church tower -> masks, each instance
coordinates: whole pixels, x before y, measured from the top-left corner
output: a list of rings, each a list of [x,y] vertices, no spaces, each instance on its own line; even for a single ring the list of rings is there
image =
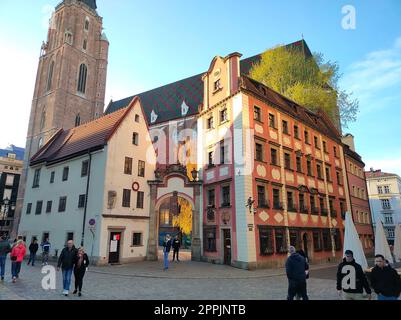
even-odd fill
[[[51,137],[59,128],[68,129],[99,117],[103,114],[105,93],[109,43],[105,35],[102,31],[102,19],[97,12],[96,0],[64,0],[56,6],[55,11],[51,17],[47,37],[47,41],[42,44],[33,97],[28,128],[23,170],[18,197],[13,232],[17,232],[25,188],[27,167],[30,159]]]

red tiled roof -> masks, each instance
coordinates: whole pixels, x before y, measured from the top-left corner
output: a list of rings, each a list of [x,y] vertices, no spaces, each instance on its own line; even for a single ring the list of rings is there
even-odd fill
[[[80,154],[84,154],[90,150],[94,150],[99,149],[105,145],[108,139],[125,115],[129,107],[126,107],[92,121],[68,130],[60,130],[30,159],[30,165],[41,163],[41,162],[52,163],[64,160]]]
[[[376,178],[383,177],[398,176],[397,174],[393,173],[389,173],[383,172],[379,169],[380,170],[369,171],[365,171],[366,178]]]

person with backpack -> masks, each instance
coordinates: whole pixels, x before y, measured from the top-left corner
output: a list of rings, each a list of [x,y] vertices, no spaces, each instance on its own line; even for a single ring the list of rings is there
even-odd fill
[[[5,267],[7,255],[10,251],[11,253],[11,246],[8,240],[7,241],[7,236],[3,234],[0,240],[0,271],[1,281],[5,280],[4,279],[5,271]]]
[[[23,260],[26,253],[26,248],[24,242],[21,237],[19,238],[13,247],[10,255],[12,263],[11,268],[12,278],[12,282],[15,283],[17,278],[19,278],[19,274],[21,269],[21,265]]]
[[[41,245],[42,249],[42,266],[47,265],[48,263],[49,256],[51,245],[48,238],[46,238],[42,243]]]
[[[31,243],[29,247],[30,256],[27,265],[30,265],[31,261],[33,267],[35,262],[36,256],[36,254],[38,250],[39,244],[38,246],[37,240],[38,239],[34,238]]]

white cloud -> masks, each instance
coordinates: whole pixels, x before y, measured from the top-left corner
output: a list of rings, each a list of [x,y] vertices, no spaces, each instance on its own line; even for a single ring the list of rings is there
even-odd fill
[[[393,90],[394,94],[383,97],[383,90],[396,88],[401,86],[401,36],[394,41],[394,43],[391,48],[387,49],[379,50],[368,53],[363,59],[350,65],[341,82],[341,86],[354,93],[355,97],[360,100],[361,114],[369,112],[374,108],[377,108],[377,104],[383,99],[394,100],[394,95],[399,94],[399,90]]]
[[[374,159],[364,159],[364,161],[366,165],[365,170],[369,170],[371,167],[375,169],[380,169],[384,172],[393,173],[397,174],[401,177],[401,153],[399,153],[399,155],[392,158]]]

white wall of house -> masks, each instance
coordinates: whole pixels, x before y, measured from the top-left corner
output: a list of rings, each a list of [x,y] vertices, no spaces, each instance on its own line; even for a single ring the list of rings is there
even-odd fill
[[[31,238],[35,235],[41,242],[43,233],[48,232],[52,247],[51,254],[52,256],[57,248],[59,253],[64,246],[66,241],[68,232],[73,232],[75,245],[80,246],[82,236],[82,232],[84,213],[84,208],[78,208],[79,195],[86,194],[87,176],[81,177],[82,162],[89,159],[87,155],[50,166],[37,166],[29,168],[27,184],[19,230],[20,235],[26,236],[27,242],[30,242]],[[99,230],[95,228],[95,239],[89,229],[88,221],[93,218],[99,223],[99,218],[102,211],[103,199],[102,200],[103,190],[104,172],[106,155],[104,151],[98,151],[92,154],[92,160],[85,227],[85,238],[84,247],[89,256],[99,256],[99,247],[96,241],[99,237]],[[41,168],[39,187],[32,188],[35,169]],[[59,199],[64,196],[68,197],[65,212],[58,212],[59,204]],[[43,200],[42,214],[35,214],[37,201]],[[62,181],[63,168],[69,167],[68,181]],[[46,213],[47,201],[52,201],[52,208],[50,213]],[[31,213],[27,215],[27,209],[28,203],[32,203]],[[50,183],[51,172],[55,171],[54,183]]]

